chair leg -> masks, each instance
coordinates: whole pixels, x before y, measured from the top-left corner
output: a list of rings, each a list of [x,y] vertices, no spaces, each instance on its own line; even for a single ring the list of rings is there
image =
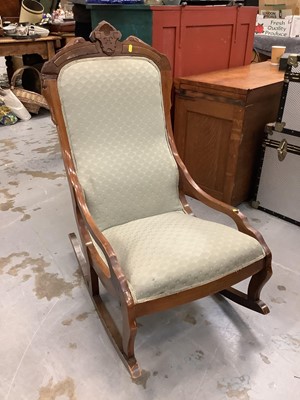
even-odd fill
[[[123,328],[122,343],[123,351],[128,359],[128,360],[133,359],[135,360],[134,349],[134,344],[137,331],[137,324],[135,319],[131,312],[126,305],[122,305]]]
[[[137,324],[132,312],[125,305],[121,305],[123,321],[123,334],[122,337],[111,315],[107,309],[100,295],[98,276],[90,262],[87,262],[79,242],[75,234],[71,233],[69,237],[82,272],[87,286],[90,293],[99,317],[109,337],[123,362],[129,371],[133,380],[141,376],[141,371],[134,355],[134,343],[137,330]]]
[[[255,300],[253,301],[257,301],[259,300],[261,291],[264,286],[268,281],[272,275],[271,259],[270,259],[265,267],[265,268],[258,272],[257,274],[253,275],[250,281],[248,288],[248,294],[249,298]]]
[[[141,371],[136,359],[134,355],[134,341],[136,334],[137,327],[135,320],[128,317],[127,311],[122,311],[123,319],[123,336],[121,336],[120,332],[115,323],[112,317],[101,298],[100,295],[92,297],[98,314],[109,337],[111,341],[118,353],[122,361],[129,371],[132,379],[138,379],[141,375]]]
[[[270,311],[268,307],[260,298],[260,294],[263,287],[270,278],[272,274],[271,261],[267,261],[265,266],[262,270],[257,273],[253,275],[249,283],[248,289],[248,293],[246,294],[232,287],[224,290],[220,292],[223,296],[243,306],[262,314],[268,314]]]

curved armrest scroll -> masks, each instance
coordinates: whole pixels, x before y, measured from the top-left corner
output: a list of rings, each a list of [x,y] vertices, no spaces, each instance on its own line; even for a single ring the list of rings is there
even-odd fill
[[[250,225],[246,216],[236,208],[216,199],[208,194],[204,190],[200,188],[190,175],[185,165],[181,159],[178,153],[173,137],[169,134],[169,139],[171,148],[179,169],[180,181],[180,186],[183,187],[183,183],[189,188],[194,198],[201,202],[207,206],[229,216],[235,223],[239,231],[253,237],[259,241],[264,250],[266,255],[271,256],[271,253],[269,248],[265,242],[261,234]]]

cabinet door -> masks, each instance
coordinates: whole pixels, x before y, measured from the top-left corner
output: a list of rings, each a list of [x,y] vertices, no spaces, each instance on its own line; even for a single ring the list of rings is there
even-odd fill
[[[204,98],[197,98],[197,100],[187,99],[177,94],[175,102],[175,114],[174,135],[179,154],[183,160],[192,177],[200,187],[213,196],[228,203],[231,203],[234,187],[243,118],[244,114],[244,108],[240,106],[224,102],[215,101]],[[187,190],[186,194],[190,194]]]
[[[152,46],[161,52],[167,55],[171,64],[174,77],[185,76],[229,68],[235,66],[250,64],[252,54],[257,7],[213,7],[189,6],[187,7],[151,7],[152,13]]]
[[[257,7],[198,7],[187,7],[182,10],[180,44],[180,59],[177,60],[180,64],[179,76],[186,76],[211,71],[215,71],[232,67],[250,64],[252,55],[254,36],[255,23],[257,11]]]

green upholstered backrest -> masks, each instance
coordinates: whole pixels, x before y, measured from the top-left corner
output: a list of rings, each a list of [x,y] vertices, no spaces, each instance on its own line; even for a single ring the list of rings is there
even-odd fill
[[[89,209],[97,224],[102,230],[134,220],[154,215],[182,209],[178,194],[178,170],[167,140],[163,103],[160,71],[154,63],[144,57],[97,57],[73,61],[63,67],[58,78],[58,90],[62,105],[64,118],[75,163],[80,182],[84,190]]]

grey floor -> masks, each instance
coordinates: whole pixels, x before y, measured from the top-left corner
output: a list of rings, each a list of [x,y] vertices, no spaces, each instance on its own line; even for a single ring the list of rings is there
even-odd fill
[[[76,231],[69,192],[61,159],[56,132],[47,111],[27,122],[19,122],[13,126],[0,128],[0,152],[1,178],[0,195],[1,205],[0,246],[0,399],[13,400],[79,400],[108,399],[219,400],[223,399],[254,400],[298,400],[300,395],[300,325],[299,317],[300,257],[300,231],[298,227],[243,204],[239,207],[248,217],[253,226],[260,230],[273,252],[274,275],[263,290],[262,297],[270,307],[271,313],[266,317],[250,311],[217,296],[209,297],[175,309],[140,319],[136,344],[136,355],[143,369],[142,379],[132,382],[125,368],[116,354],[97,316],[79,273],[77,263],[67,236],[71,231]],[[195,200],[190,199],[192,207],[199,216],[211,216]]]

